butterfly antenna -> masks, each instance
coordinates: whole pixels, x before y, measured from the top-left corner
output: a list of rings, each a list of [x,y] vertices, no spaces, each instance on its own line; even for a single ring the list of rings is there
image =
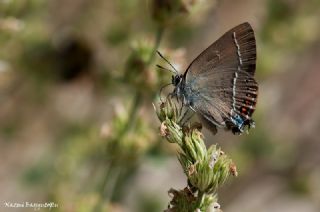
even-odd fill
[[[168,71],[174,73],[175,75],[176,72],[170,69],[169,69],[157,64],[156,67],[162,70]]]
[[[162,55],[158,50],[157,53],[157,54],[170,65],[173,69],[175,74],[178,74],[178,72],[176,68]],[[168,70],[167,68],[166,70]]]

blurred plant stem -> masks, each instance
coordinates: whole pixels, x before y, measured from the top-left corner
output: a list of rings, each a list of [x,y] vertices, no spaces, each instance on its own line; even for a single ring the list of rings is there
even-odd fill
[[[124,166],[124,165],[115,161],[109,161],[109,158],[107,158],[107,165],[105,169],[105,175],[103,179],[102,187],[100,195],[101,195],[100,202],[99,201],[94,211],[101,211],[103,204],[107,202],[111,201],[113,195],[118,184],[122,174],[129,170],[123,170],[128,168]],[[141,106],[143,102],[143,94],[140,89],[136,89],[128,115],[127,121],[119,131],[114,145],[117,146],[117,142],[120,142],[131,130],[134,126],[136,122],[138,111]],[[163,36],[163,31],[164,31],[163,27],[158,27],[155,37],[155,41],[154,46],[148,59],[142,67],[147,67],[151,66],[155,58],[157,48],[158,49]]]
[[[142,93],[138,90],[137,90],[130,110],[128,120],[121,133],[120,134],[119,138],[121,139],[123,135],[125,135],[131,129],[134,124],[136,120],[137,113],[139,108],[142,103]],[[156,54],[156,50],[157,50],[160,44],[162,38],[163,32],[164,31],[162,27],[159,27],[156,33],[156,35],[155,44],[150,56],[150,58],[147,63],[147,64],[145,65],[150,66],[154,60]]]
[[[149,60],[148,63],[148,65],[151,65],[154,60],[156,53],[156,52],[160,45],[160,43],[162,39],[164,32],[164,28],[162,26],[158,26],[158,28],[156,34],[155,44]]]
[[[124,126],[122,130],[119,135],[119,139],[123,139],[122,138],[133,126],[136,120],[137,113],[140,106],[142,102],[142,94],[138,91],[136,91],[129,114],[127,122]]]
[[[188,212],[199,211],[219,211],[220,206],[217,202],[217,190],[227,179],[231,175],[237,176],[236,168],[231,159],[215,145],[213,145],[207,148],[204,142],[200,124],[194,123],[190,126],[182,126],[178,120],[181,120],[182,111],[178,106],[183,107],[175,102],[170,98],[167,98],[165,102],[162,102],[156,110],[157,115],[161,123],[160,130],[160,134],[168,140],[168,142],[177,144],[180,148],[178,155],[178,159],[188,179],[188,185],[185,189],[181,190],[170,189],[169,194],[172,194],[172,199],[169,204],[167,212],[175,212],[184,211]]]

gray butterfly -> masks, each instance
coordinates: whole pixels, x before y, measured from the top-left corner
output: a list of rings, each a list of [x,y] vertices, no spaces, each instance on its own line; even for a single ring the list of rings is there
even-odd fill
[[[186,108],[190,109],[196,113],[200,118],[203,124],[215,134],[218,128],[224,128],[231,131],[235,134],[239,134],[243,132],[246,126],[250,127],[254,126],[254,122],[251,117],[255,109],[258,95],[258,85],[254,78],[256,66],[256,43],[253,29],[249,23],[243,23],[231,29],[201,53],[188,67],[184,74],[180,74],[176,73],[172,78],[172,83],[175,87],[171,95],[180,100]]]

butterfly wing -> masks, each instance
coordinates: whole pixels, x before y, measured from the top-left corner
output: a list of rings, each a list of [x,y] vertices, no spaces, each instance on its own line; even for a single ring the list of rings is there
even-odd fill
[[[221,127],[225,127],[235,132],[242,132],[244,127],[253,123],[251,116],[255,109],[256,102],[257,98],[258,86],[254,78],[256,63],[256,44],[253,30],[249,23],[244,23],[235,27],[227,32],[220,38],[200,54],[190,65],[184,75],[185,79],[185,87],[190,90],[190,96],[188,97],[191,101],[193,109],[199,113],[203,118],[215,125]]]

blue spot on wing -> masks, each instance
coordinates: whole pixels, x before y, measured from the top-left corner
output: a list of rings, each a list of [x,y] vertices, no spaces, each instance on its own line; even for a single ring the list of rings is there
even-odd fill
[[[231,121],[239,128],[237,129],[241,129],[243,125],[244,121],[237,113],[236,116],[235,114],[232,118],[231,116]]]

